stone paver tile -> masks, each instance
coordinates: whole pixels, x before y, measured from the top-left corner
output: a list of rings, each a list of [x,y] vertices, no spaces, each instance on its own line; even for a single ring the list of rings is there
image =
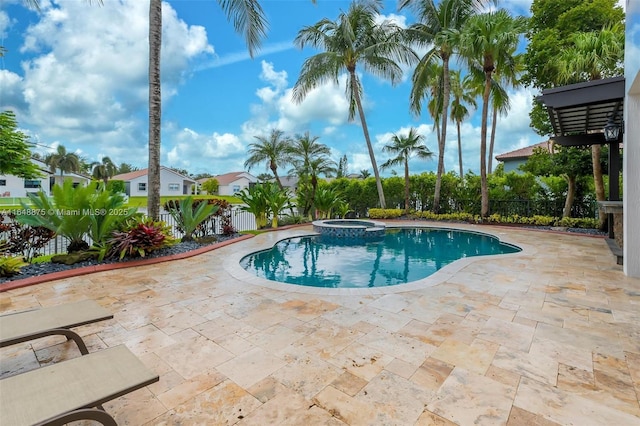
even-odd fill
[[[122,328],[112,328],[107,331],[99,333],[99,337],[110,347],[120,344],[124,344],[135,354],[139,356],[176,344],[176,340],[166,334],[152,325],[147,325],[128,332]]]
[[[419,366],[437,347],[422,342],[413,338],[405,336],[399,333],[393,333],[383,329],[377,328],[358,339],[358,343],[360,343],[399,359],[414,365]]]
[[[429,329],[433,324],[428,323],[421,321],[416,320],[412,320],[397,332],[402,335],[416,339],[428,344],[433,344],[434,340],[429,336]],[[438,340],[436,344],[440,344],[442,340]]]
[[[411,376],[410,380],[426,389],[435,390],[439,389],[449,375],[453,370],[454,366],[434,358],[428,358],[415,373]]]
[[[373,302],[368,305],[368,306],[390,312],[398,313],[407,307],[411,304],[411,299],[404,296],[400,294],[387,294],[377,299]]]
[[[315,405],[306,410],[297,412],[291,417],[284,420],[280,425],[283,426],[316,425],[331,426],[342,426],[346,425],[345,423],[335,417],[327,411]]]
[[[383,371],[369,382],[354,398],[358,399],[373,407],[375,414],[374,424],[413,424],[418,418],[424,409],[426,403],[433,399],[434,391],[426,390],[412,382],[388,371]]]
[[[232,381],[227,380],[201,393],[182,404],[154,419],[149,425],[214,425],[235,424],[263,404]]]
[[[361,344],[354,343],[328,360],[328,362],[357,376],[369,381],[383,370],[394,358],[382,352]]]
[[[224,362],[234,357],[233,354],[215,343],[203,337],[199,337],[188,342],[182,342],[157,350],[156,354],[174,370],[180,374],[186,379],[188,379],[213,369]]]
[[[249,312],[246,316],[242,318],[243,322],[257,329],[262,330],[286,320],[291,316],[295,316],[294,312],[286,313],[279,309],[279,305],[272,301],[263,300],[255,309]]]
[[[281,392],[289,392],[290,390],[285,386],[273,377],[269,376],[250,387],[246,390],[261,402],[264,403],[270,400],[274,397]]]
[[[193,327],[193,329],[208,338],[214,341],[219,338],[230,334],[234,334],[245,338],[258,332],[258,329],[247,324],[242,321],[232,317],[224,313],[220,312],[213,318],[208,321]]]
[[[491,365],[534,379],[548,384],[555,385],[557,381],[558,369],[559,363],[546,355],[532,355],[528,353],[518,351],[502,346],[496,353]]]
[[[49,365],[69,359],[75,358],[81,355],[81,353],[73,340],[68,340],[61,343],[41,349],[35,351],[36,355],[41,366]],[[107,346],[97,335],[93,334],[93,335],[82,337],[90,353],[98,351],[107,348]]]
[[[335,325],[319,329],[304,338],[295,342],[292,346],[299,348],[316,355],[323,359],[327,359],[339,352],[363,335],[363,333],[339,326]]]
[[[195,313],[188,310],[182,310],[171,315],[153,322],[155,326],[167,334],[171,335],[192,327],[207,321],[205,318]]]
[[[403,315],[367,306],[360,311],[362,315],[361,320],[393,332],[397,331],[409,323],[411,319]]]
[[[386,370],[406,379],[408,379],[418,370],[419,366],[409,363],[397,358],[395,358],[385,367],[385,371]]]
[[[491,365],[487,371],[485,375],[487,377],[511,387],[517,388],[520,380],[520,375],[512,371],[510,371]]]
[[[621,359],[597,353],[593,355],[594,363],[594,371],[595,387],[604,394],[613,398],[606,398],[610,405],[638,416],[640,416],[640,407],[638,401],[638,396],[635,391],[632,379],[628,369],[626,359]]]
[[[279,305],[279,309],[284,312],[287,313],[293,317],[306,321],[313,319],[339,308],[339,305],[318,299],[308,301],[304,301],[295,299],[284,302]]]
[[[279,393],[269,400],[242,418],[236,425],[248,426],[251,425],[259,426],[268,425],[279,425],[284,421],[293,417],[300,412],[308,410],[312,403],[293,391],[288,390]]]
[[[531,413],[513,405],[507,422],[507,426],[559,426],[558,423],[553,422],[544,418],[543,416]]]
[[[346,371],[343,373],[330,384],[338,390],[345,393],[350,396],[356,395],[368,382],[365,380]]]
[[[41,367],[35,353],[29,344],[20,344],[0,349],[0,378],[5,378],[29,371]]]
[[[438,346],[447,338],[459,331],[458,325],[465,319],[461,316],[448,313],[440,316],[429,328],[426,335],[428,343]]]
[[[247,388],[263,379],[286,364],[284,360],[269,353],[263,349],[257,347],[241,355],[236,356],[217,366],[216,369],[244,388]]]
[[[276,353],[286,347],[306,336],[306,334],[302,332],[297,332],[287,327],[278,324],[247,337],[246,340],[272,353]]]
[[[314,402],[321,408],[332,414],[335,417],[347,424],[352,426],[367,425],[371,425],[375,424],[375,414],[374,407],[370,404],[358,400],[338,390],[331,386],[327,386],[314,398]]]
[[[461,368],[455,368],[437,392],[434,400],[427,405],[428,410],[458,424],[465,425],[493,425],[506,423],[512,404],[515,393],[514,388],[465,370]]]
[[[156,393],[153,388],[149,388],[157,397],[167,409],[172,409],[186,402],[190,399],[203,392],[214,387],[227,379],[224,375],[214,370],[209,370],[202,374],[195,376],[190,379],[184,379],[176,373],[172,374],[170,379],[176,383],[170,383],[170,387],[161,393]],[[160,381],[163,382],[165,378],[161,377]],[[178,377],[182,379],[179,381]]]
[[[475,339],[471,345],[455,340],[454,336],[444,341],[430,356],[434,358],[455,366],[460,367],[478,374],[484,375],[491,364],[493,358],[499,347],[499,344],[480,339]]]
[[[592,351],[583,348],[573,346],[569,343],[546,339],[535,336],[531,345],[529,352],[532,355],[539,355],[551,357],[558,362],[572,366],[582,370],[593,371]]]
[[[104,408],[115,420],[117,424],[124,425],[140,425],[148,422],[166,412],[166,408],[161,403],[148,389],[144,388],[132,392],[103,404]]]
[[[536,327],[535,335],[537,338],[551,340],[589,351],[610,355],[620,358],[624,358],[624,355],[620,341],[616,333],[609,332],[608,336],[599,335],[599,333],[591,331],[587,329],[579,330],[563,328],[541,323]]]
[[[340,369],[333,365],[311,354],[305,354],[297,358],[289,360],[288,364],[274,372],[270,375],[279,381],[288,388],[300,394],[309,400],[324,388],[338,378],[342,373]]]
[[[415,426],[456,426],[456,424],[438,415],[427,410],[425,410],[420,416],[414,425]]]
[[[528,378],[523,377],[517,391],[514,405],[525,410],[560,424],[588,426],[617,425],[634,425],[640,423],[640,417],[635,416],[589,399]]]
[[[438,320],[442,313],[438,306],[438,303],[428,296],[423,296],[415,300],[401,311],[400,313],[422,323],[426,323],[430,325]]]
[[[505,346],[521,351],[528,351],[534,334],[535,328],[512,322],[506,321],[491,317],[484,325],[478,333],[478,337]]]
[[[245,353],[251,350],[257,346],[251,343],[246,339],[236,334],[230,334],[218,337],[212,340],[219,345],[233,354],[238,355]]]
[[[625,352],[625,356],[629,370],[630,375],[635,388],[640,400],[640,353]]]
[[[559,364],[557,387],[560,389],[577,393],[583,393],[586,391],[593,391],[596,389],[594,375],[592,371],[583,370],[575,367],[563,364]]]

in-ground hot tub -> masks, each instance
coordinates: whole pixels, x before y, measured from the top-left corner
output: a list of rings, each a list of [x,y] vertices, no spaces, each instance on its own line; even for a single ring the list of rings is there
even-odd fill
[[[323,236],[345,238],[377,238],[384,237],[385,233],[385,223],[368,220],[352,219],[332,219],[330,220],[321,220],[313,222],[313,230]]]

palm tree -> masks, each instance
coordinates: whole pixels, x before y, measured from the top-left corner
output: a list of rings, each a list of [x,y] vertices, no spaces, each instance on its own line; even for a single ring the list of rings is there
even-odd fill
[[[365,71],[389,80],[394,84],[400,82],[403,72],[399,63],[411,64],[416,58],[415,53],[403,42],[404,34],[399,27],[387,21],[380,24],[375,24],[375,18],[379,15],[382,5],[381,0],[354,0],[346,13],[342,12],[335,21],[324,18],[312,26],[305,27],[296,35],[295,44],[302,49],[307,45],[323,51],[305,60],[299,77],[293,88],[293,101],[300,104],[312,89],[332,80],[337,85],[340,73],[346,70],[348,74],[346,95],[349,102],[349,120],[353,120],[357,110],[363,131],[375,177],[381,209],[386,207],[383,189],[361,101],[363,90],[362,83],[356,72],[357,65],[361,65]]]
[[[57,169],[60,171],[60,186],[63,182],[63,174],[69,172],[78,172],[82,167],[80,157],[76,154],[71,152],[67,152],[66,148],[62,145],[58,145],[55,153],[51,153],[45,156],[44,162],[49,166],[51,172],[55,173]]]
[[[290,161],[294,167],[293,171],[300,177],[303,183],[308,182],[311,186],[311,190],[309,195],[303,206],[303,215],[307,216],[311,209],[318,183],[318,177],[322,174],[329,176],[337,172],[335,161],[330,159],[331,150],[328,146],[317,142],[320,137],[314,136],[312,137],[308,131],[303,135],[298,135],[296,139],[289,149]]]
[[[464,175],[462,155],[461,136],[461,124],[469,115],[468,105],[476,109],[476,103],[472,88],[472,82],[469,76],[462,78],[460,70],[454,70],[451,74],[451,96],[452,94],[450,119],[456,123],[458,147],[459,173],[460,178],[463,179]]]
[[[273,174],[280,189],[284,189],[277,171],[278,167],[290,163],[289,149],[291,145],[291,140],[284,136],[284,131],[273,129],[268,137],[262,136],[254,136],[260,142],[249,144],[249,158],[245,161],[244,165],[249,171],[253,166],[267,161],[267,167]]]
[[[409,199],[410,193],[409,188],[410,184],[409,175],[409,159],[414,156],[423,159],[429,159],[433,158],[433,154],[423,143],[425,136],[418,133],[416,129],[412,127],[406,136],[402,135],[394,134],[391,139],[391,143],[384,146],[383,151],[397,155],[383,163],[381,168],[384,169],[397,165],[404,165],[405,189],[405,214],[409,214]]]
[[[422,99],[427,96],[428,86],[428,81],[436,76],[431,75],[430,65],[434,63],[442,63],[442,90],[441,113],[443,118],[441,122],[441,132],[438,136],[438,164],[433,209],[436,213],[439,209],[441,184],[444,171],[444,156],[447,133],[447,122],[450,99],[450,73],[449,62],[451,57],[459,52],[462,28],[467,20],[482,7],[490,2],[489,0],[442,0],[438,2],[434,0],[401,0],[399,4],[400,9],[407,7],[411,8],[419,19],[418,23],[414,24],[408,29],[408,33],[414,42],[429,47],[426,54],[421,58],[414,72],[410,107],[416,114],[420,114]],[[420,81],[427,84],[415,84]]]
[[[108,179],[115,175],[118,169],[116,165],[112,161],[109,157],[106,156],[102,158],[101,162],[94,162],[90,164],[93,170],[92,175],[95,179],[103,180],[105,190],[107,185]]]
[[[571,83],[587,80],[596,80],[622,74],[622,64],[624,53],[624,46],[625,38],[624,29],[619,23],[612,26],[607,26],[599,31],[577,33],[572,36],[572,45],[564,50],[560,60],[556,65],[560,82]],[[600,159],[601,155],[601,145],[595,144],[591,146],[594,183],[597,201],[605,201],[604,185]],[[599,211],[600,226],[603,226],[606,215]]]
[[[513,53],[519,41],[519,37],[526,29],[526,19],[522,17],[513,18],[506,10],[501,9],[496,11],[472,16],[467,21],[461,39],[461,53],[470,63],[470,68],[478,67],[482,69],[485,79],[483,95],[480,150],[481,198],[481,216],[486,217],[489,213],[489,198],[487,182],[487,167],[486,163],[487,147],[487,132],[489,101],[493,79],[493,74],[496,68],[514,66]]]
[[[159,218],[160,204],[160,157],[161,135],[161,93],[160,58],[162,39],[162,0],[150,0],[149,17],[149,138],[148,147],[149,155],[148,178],[149,188],[147,206],[149,216],[156,220]],[[217,0],[229,20],[233,20],[234,30],[243,34],[251,57],[252,57],[266,34],[267,23],[263,10],[257,0]]]
[[[358,176],[359,179],[367,179],[371,175],[370,171],[366,169],[361,169]]]

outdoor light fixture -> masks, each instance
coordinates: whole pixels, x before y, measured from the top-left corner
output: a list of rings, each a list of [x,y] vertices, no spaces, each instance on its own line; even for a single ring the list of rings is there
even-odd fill
[[[613,116],[609,118],[607,123],[604,127],[604,137],[607,142],[613,142],[618,140],[621,129],[619,125],[615,123],[615,117]]]

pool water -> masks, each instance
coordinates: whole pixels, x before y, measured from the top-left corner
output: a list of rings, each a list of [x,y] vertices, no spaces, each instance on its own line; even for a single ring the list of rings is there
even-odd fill
[[[255,253],[243,258],[240,263],[244,269],[266,279],[285,283],[316,287],[337,288],[361,288],[399,285],[427,277],[448,264],[465,257],[512,253],[520,251],[518,247],[500,242],[497,238],[486,234],[450,229],[418,228],[387,229],[385,236],[374,241],[322,236],[297,237],[280,241],[271,249]]]

